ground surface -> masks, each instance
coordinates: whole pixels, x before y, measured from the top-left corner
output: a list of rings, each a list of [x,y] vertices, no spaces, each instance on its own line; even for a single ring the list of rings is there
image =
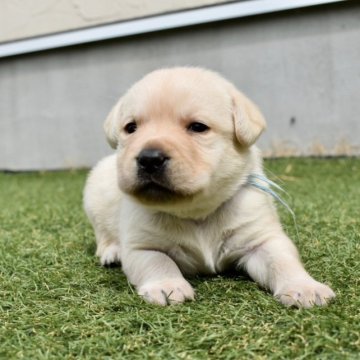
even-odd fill
[[[119,268],[101,268],[94,256],[94,235],[81,209],[81,193],[85,177],[85,172],[70,172],[23,174],[0,174],[0,359],[112,359],[237,359],[246,358],[267,359],[354,359],[359,358],[360,342],[359,290],[360,264],[360,159],[323,160],[309,159],[283,159],[265,162],[271,178],[281,183],[290,195],[287,200],[296,213],[299,235],[297,236],[292,218],[286,211],[280,210],[284,225],[300,249],[306,267],[318,280],[328,283],[337,293],[336,301],[328,307],[302,310],[284,308],[243,274],[210,278],[197,278],[189,280],[197,291],[197,301],[180,306],[160,308],[146,304],[136,295]]]

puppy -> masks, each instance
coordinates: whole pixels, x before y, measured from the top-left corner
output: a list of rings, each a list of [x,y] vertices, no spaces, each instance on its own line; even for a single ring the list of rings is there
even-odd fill
[[[117,149],[116,153],[100,161],[90,173],[84,191],[84,208],[94,228],[97,244],[97,253],[103,266],[119,261],[130,282],[136,287],[138,294],[151,303],[164,305],[194,300],[194,289],[183,276],[220,273],[230,268],[243,269],[261,286],[270,290],[281,303],[289,306],[308,307],[325,304],[336,295],[329,287],[314,280],[304,269],[294,245],[283,231],[271,195],[248,184],[249,175],[263,176],[261,157],[257,148],[253,145],[265,128],[265,120],[256,106],[230,83],[217,74],[200,68],[180,67],[154,71],[132,86],[111,111],[104,125],[107,138],[112,147]]]

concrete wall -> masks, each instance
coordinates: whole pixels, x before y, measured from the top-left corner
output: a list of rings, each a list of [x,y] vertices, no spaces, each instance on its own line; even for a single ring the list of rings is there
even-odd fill
[[[0,60],[0,169],[22,170],[29,169],[50,169],[89,166],[111,151],[106,142],[101,125],[114,102],[132,83],[149,71],[163,66],[182,65],[200,65],[219,71],[257,102],[267,117],[268,130],[259,142],[266,155],[353,154],[360,155],[360,4],[356,2],[345,2],[340,4],[240,19],[209,25],[132,37]]]
[[[112,22],[136,18],[158,14],[227,2],[230,0],[158,0],[154,1],[144,0],[31,0],[22,1],[7,0],[0,0],[0,42],[8,41],[42,35],[51,33],[76,29]]]

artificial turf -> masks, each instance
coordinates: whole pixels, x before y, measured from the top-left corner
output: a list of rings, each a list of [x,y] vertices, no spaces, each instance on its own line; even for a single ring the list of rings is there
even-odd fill
[[[292,217],[284,209],[280,209],[284,226],[299,248],[306,267],[315,278],[328,284],[336,291],[337,298],[329,307],[308,310],[283,307],[270,295],[242,274],[189,279],[197,294],[196,301],[182,305],[161,308],[146,303],[136,295],[119,268],[102,268],[95,257],[94,234],[83,213],[81,204],[82,190],[86,174],[82,171],[48,173],[0,174],[0,359],[7,359],[270,359],[359,359],[360,349],[359,283],[360,271],[360,159],[277,159],[264,162],[270,177],[286,188],[290,197],[285,197],[295,212],[298,231],[297,235]]]

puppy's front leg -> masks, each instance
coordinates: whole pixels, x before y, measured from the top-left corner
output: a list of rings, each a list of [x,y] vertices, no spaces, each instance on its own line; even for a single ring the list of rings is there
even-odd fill
[[[241,259],[240,264],[244,266],[252,278],[261,285],[271,290],[276,297],[285,305],[309,308],[314,305],[325,306],[330,299],[335,297],[334,293],[328,286],[318,282],[311,277],[306,271],[300,261],[297,250],[289,238],[284,234],[280,234],[264,241],[252,249]]]
[[[185,300],[194,300],[194,291],[190,284],[185,280],[178,267],[172,259],[165,254],[159,251],[147,250],[130,250],[123,258],[123,269],[129,280],[136,287],[138,294],[144,298],[148,302],[160,305],[167,305],[185,302]]]

